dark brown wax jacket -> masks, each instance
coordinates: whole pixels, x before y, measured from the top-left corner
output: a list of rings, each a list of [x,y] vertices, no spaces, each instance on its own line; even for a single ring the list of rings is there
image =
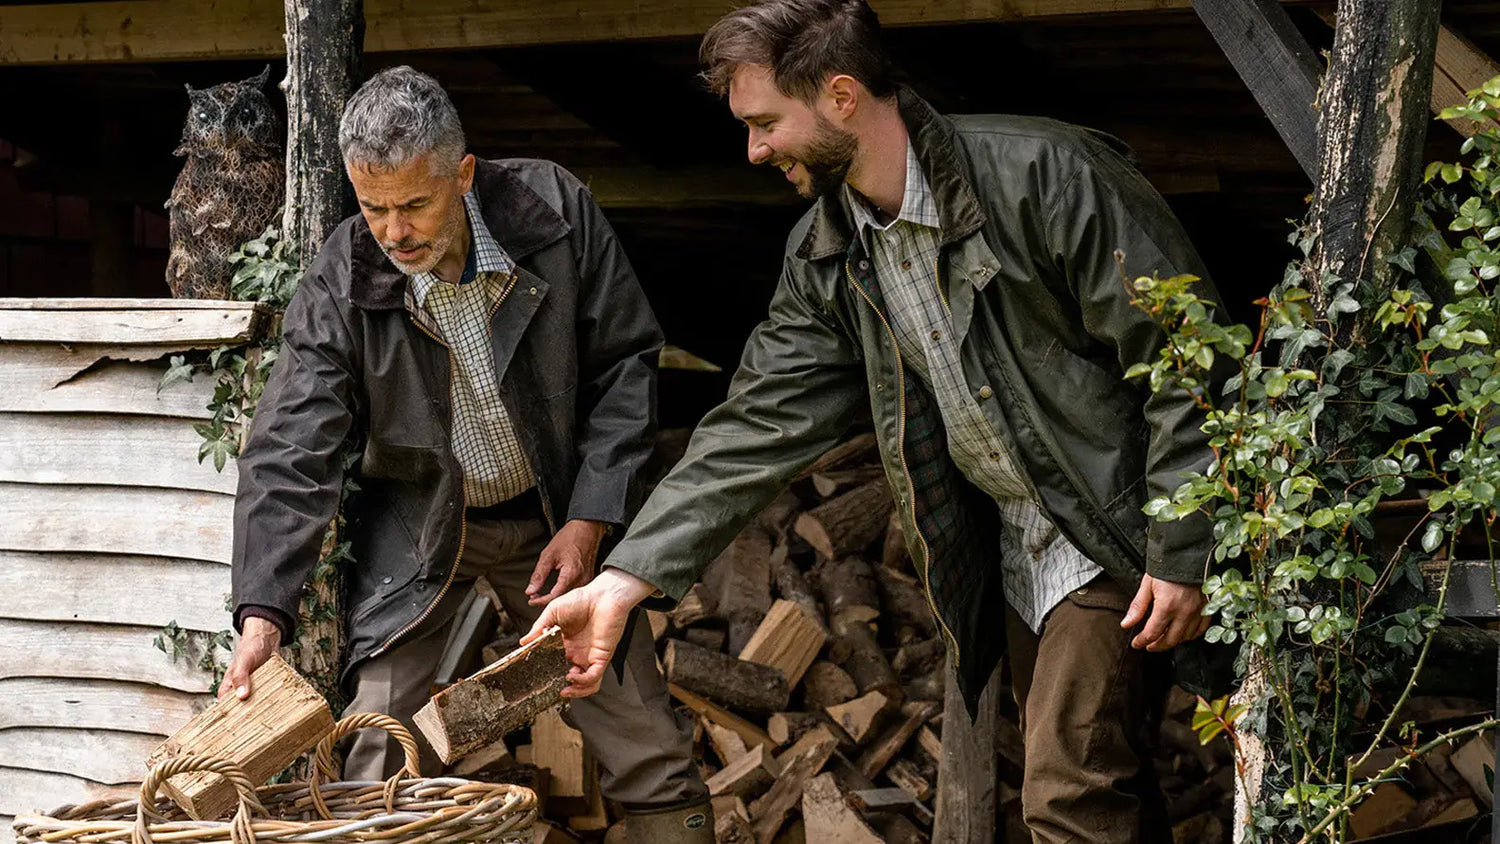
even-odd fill
[[[361,661],[450,618],[459,598],[450,587],[465,540],[462,476],[450,444],[450,349],[415,323],[405,304],[407,280],[388,260],[359,215],[336,228],[301,281],[284,318],[284,342],[260,401],[240,460],[232,567],[236,626],[249,606],[270,607],[295,620],[303,587],[317,561],[321,540],[339,502],[346,442],[359,454],[351,469],[360,490],[345,509],[354,562],[344,571],[347,645],[342,677]],[[519,267],[509,295],[491,316],[492,345],[500,393],[535,474],[547,522],[553,531],[570,518],[625,524],[639,498],[637,475],[650,453],[655,432],[656,364],[663,336],[616,236],[586,188],[566,171],[548,162],[516,159],[477,163],[475,183],[486,226]]]
[[[1108,137],[1052,120],[992,115],[945,118],[908,90],[901,91],[900,112],[936,199],[943,233],[938,278],[951,309],[966,377],[983,410],[1025,469],[1049,518],[1074,545],[1129,589],[1146,573],[1173,582],[1201,583],[1213,541],[1207,518],[1152,522],[1141,511],[1148,499],[1175,491],[1187,471],[1202,470],[1212,458],[1194,399],[1180,390],[1152,394],[1142,382],[1122,379],[1131,364],[1155,360],[1165,336],[1133,305],[1125,276],[1190,273],[1205,278],[1199,295],[1218,301],[1201,261],[1166,204]],[[751,334],[726,402],[709,413],[694,433],[684,458],[657,488],[606,563],[637,575],[678,600],[735,533],[801,470],[842,437],[862,404],[869,405],[885,471],[912,554],[972,707],[1004,648],[996,506],[963,478],[950,459],[936,402],[902,362],[872,269],[840,193],[820,200],[793,229],[768,319]],[[1208,689],[1207,665],[1179,647],[1179,680],[1192,689]]]

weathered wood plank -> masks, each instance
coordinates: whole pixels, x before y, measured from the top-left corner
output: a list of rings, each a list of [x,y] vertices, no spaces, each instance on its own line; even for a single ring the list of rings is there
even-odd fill
[[[118,0],[10,6],[0,4],[0,29],[7,37],[0,45],[0,64],[45,64],[274,57],[284,54],[282,6],[257,0],[218,0],[206,14],[194,0]],[[430,0],[416,5],[399,0],[365,0],[365,52],[460,49],[690,36],[701,33],[731,6],[717,0],[510,0],[504,3],[477,4],[469,0]],[[874,0],[883,24],[892,27],[1057,18],[1084,15],[1184,10],[1192,0]]]
[[[944,702],[943,731],[936,797],[934,803],[935,820],[932,837],[933,844],[961,844],[968,842],[995,840],[996,832],[997,768],[994,739],[996,721],[999,717],[999,692],[998,667],[979,699],[976,717],[971,721],[949,658],[947,691]]]
[[[66,309],[54,310],[24,309],[6,310],[0,302],[0,342],[43,342],[157,345],[169,343],[202,343],[210,346],[242,344],[253,337],[263,315],[259,308],[102,309],[96,310]]]
[[[1315,107],[1321,70],[1313,51],[1277,0],[1193,0],[1193,7],[1310,179],[1317,179],[1319,150]]]
[[[1449,26],[1440,25],[1437,35],[1436,56],[1430,107],[1435,115],[1445,108],[1467,102],[1467,91],[1480,87],[1490,79],[1500,74],[1500,65],[1461,34]],[[1456,120],[1447,123],[1463,135],[1470,136],[1486,126],[1476,121]]]
[[[237,481],[236,463],[229,461],[222,472],[216,471],[211,461],[199,462],[197,456],[202,440],[190,421],[179,418],[93,414],[0,413],[0,482],[155,487],[234,494]]]
[[[193,665],[174,661],[153,646],[154,639],[159,632],[156,628],[107,625],[64,624],[10,620],[0,620],[0,678],[39,677],[94,679],[145,683],[186,692],[205,693],[210,690],[211,677]]]
[[[23,729],[0,730],[0,766],[71,775],[106,785],[118,785],[141,782],[147,772],[145,760],[165,737],[110,730],[27,728]]]
[[[159,627],[175,621],[179,626],[195,630],[216,631],[230,627],[230,614],[225,609],[225,600],[230,591],[230,571],[224,563],[126,555],[101,555],[0,551],[0,618],[40,621],[107,623]]]
[[[0,550],[33,551],[70,551],[154,555],[227,563],[231,554],[233,497],[206,492],[119,487],[72,487],[32,484],[0,483]]]
[[[93,412],[165,416],[204,419],[211,415],[206,408],[213,390],[210,380],[201,376],[192,382],[179,382],[159,391],[164,365],[117,360],[115,355],[124,351],[120,346],[107,351],[92,347],[68,347],[52,344],[0,344],[0,412]],[[142,347],[154,352],[171,353],[172,347]],[[94,366],[103,356],[109,360]]]
[[[164,736],[169,735],[212,702],[208,694],[192,694],[144,684],[107,680],[14,677],[0,680],[0,729],[49,727],[83,729],[109,729]],[[154,650],[136,658],[165,660],[165,656]]]
[[[0,812],[11,815],[34,814],[54,809],[64,804],[75,804],[98,800],[120,800],[135,799],[139,786],[118,786],[104,785],[70,775],[0,767]],[[8,824],[5,829],[8,834],[11,829]]]

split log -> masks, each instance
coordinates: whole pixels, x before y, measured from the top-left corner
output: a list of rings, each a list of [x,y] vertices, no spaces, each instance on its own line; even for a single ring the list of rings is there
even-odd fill
[[[825,499],[833,497],[841,492],[866,483],[872,480],[884,477],[884,470],[880,465],[863,466],[817,473],[811,476],[812,483],[819,496]]]
[[[756,839],[748,818],[743,816],[736,812],[720,812],[716,810],[715,817],[714,840],[719,844],[754,844]]]
[[[592,811],[598,796],[597,779],[594,760],[585,752],[581,733],[566,724],[556,709],[549,709],[539,715],[531,727],[533,764],[549,772],[548,810],[554,816],[582,816]]]
[[[794,492],[786,489],[758,514],[753,523],[777,541],[783,545],[793,519],[802,508],[801,498]]]
[[[717,608],[716,603],[706,586],[701,583],[695,583],[673,609],[667,614],[673,624],[680,628],[684,628],[696,622],[713,616]]]
[[[652,633],[653,641],[660,641],[667,633],[671,626],[671,621],[668,615],[664,612],[653,610],[647,610],[646,614]]]
[[[915,763],[907,759],[898,759],[886,769],[885,774],[890,781],[911,795],[915,799],[925,802],[933,796],[933,787],[931,781],[923,774]]]
[[[825,710],[834,721],[858,744],[871,737],[882,716],[891,706],[892,700],[878,691],[873,691],[846,703],[830,707]]]
[[[764,792],[781,772],[781,766],[771,754],[766,745],[759,745],[743,754],[711,777],[706,782],[710,795],[715,797],[730,794],[745,799],[750,799]]]
[[[877,834],[860,816],[851,804],[849,798],[837,784],[833,775],[825,773],[815,777],[805,785],[802,800],[802,811],[808,839],[823,844],[881,844],[885,839]]]
[[[937,711],[937,704],[929,702],[915,703],[907,703],[902,709],[903,720],[883,734],[861,755],[856,764],[863,775],[872,778],[879,774],[933,713]]]
[[[810,732],[777,759],[783,763],[783,771],[766,794],[754,801],[749,808],[756,844],[771,844],[785,820],[786,815],[800,800],[806,783],[820,772],[837,745],[837,740],[829,731],[820,728]]]
[[[826,633],[814,619],[808,617],[797,604],[787,600],[778,600],[772,606],[738,657],[742,660],[774,667],[784,675],[788,688],[796,686],[821,649],[826,639]]]
[[[941,667],[945,665],[945,647],[941,639],[933,638],[926,640],[902,645],[890,661],[892,668],[903,678],[924,673],[934,667]]]
[[[490,745],[557,704],[569,669],[560,629],[554,627],[538,639],[512,652],[494,664],[436,694],[414,717],[414,722],[426,737],[441,760],[450,764],[467,754]]]
[[[770,586],[774,552],[771,536],[755,524],[746,527],[705,570],[703,582],[714,597],[717,615],[728,622],[728,648],[730,653],[740,653],[772,604]]]
[[[898,571],[882,566],[875,570],[883,611],[901,624],[908,625],[924,637],[934,636],[937,631],[936,619],[929,604],[925,590],[917,579]]]
[[[859,694],[858,688],[850,674],[839,666],[827,661],[815,661],[804,675],[802,686],[805,705],[809,710],[819,710],[851,700]]]
[[[452,776],[470,778],[475,774],[486,770],[510,767],[516,764],[504,740],[501,739],[486,747],[466,755],[452,768]]]
[[[673,683],[669,683],[668,688],[671,695],[697,714],[710,721],[733,731],[744,741],[747,747],[773,744],[771,738],[765,731],[748,721],[714,704],[710,701]]]
[[[881,478],[869,482],[849,492],[832,499],[798,516],[793,529],[825,559],[839,559],[862,551],[874,542],[882,533],[887,524],[891,507],[891,497],[888,484]]]
[[[775,745],[780,747],[796,741],[803,735],[823,723],[823,716],[815,712],[799,712],[793,711],[776,713],[768,718],[767,731]]]
[[[747,753],[749,749],[741,736],[732,730],[710,721],[700,715],[700,721],[703,731],[707,736],[722,764],[728,766],[736,760]]]
[[[196,715],[151,753],[145,765],[149,769],[180,756],[195,755],[224,759],[238,764],[255,784],[266,782],[333,730],[334,723],[329,706],[323,696],[278,655],[274,655],[251,675],[252,694],[244,701],[233,695],[221,698]],[[177,775],[163,785],[169,796],[195,820],[211,820],[226,814],[237,803],[236,789],[217,774],[199,773]]]
[[[893,509],[889,518],[882,546],[881,563],[883,568],[899,571],[909,571],[912,567],[910,553],[906,544],[904,527],[899,512]]]
[[[678,640],[669,640],[664,654],[664,667],[668,681],[727,705],[751,712],[773,712],[786,709],[790,695],[786,677],[776,668],[727,656]]]
[[[866,694],[872,691],[880,691],[890,698],[900,700],[903,694],[900,683],[869,627],[861,622],[843,623],[837,618],[834,622],[834,632],[848,650],[847,656],[840,664],[855,682],[859,694]]]
[[[801,569],[784,554],[778,554],[773,572],[777,591],[781,598],[795,603],[811,619],[826,631],[826,624],[816,596]]]
[[[818,586],[829,615],[835,626],[842,622],[869,622],[879,617],[881,605],[878,588],[873,570],[869,563],[861,558],[852,556],[837,560],[822,560],[815,569]]]
[[[716,652],[722,652],[726,644],[728,635],[725,630],[702,627],[694,627],[682,632],[683,640],[709,651]]]
[[[815,474],[824,473],[878,460],[876,435],[872,432],[867,432],[850,439],[832,448],[797,475],[796,480],[807,478]]]
[[[944,703],[943,738],[940,749],[933,844],[960,844],[966,842],[995,840],[996,832],[996,768],[994,731],[999,715],[999,669],[992,675],[979,701],[976,717],[971,720],[950,660],[948,687]]]

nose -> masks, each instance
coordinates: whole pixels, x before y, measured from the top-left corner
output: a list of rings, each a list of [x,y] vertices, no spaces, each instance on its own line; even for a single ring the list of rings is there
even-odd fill
[[[405,241],[413,230],[410,224],[398,210],[389,214],[386,223],[386,237],[388,241],[399,243]]]
[[[758,165],[767,161],[772,156],[772,150],[763,140],[758,130],[751,128],[748,135],[748,148],[747,153],[750,163]]]

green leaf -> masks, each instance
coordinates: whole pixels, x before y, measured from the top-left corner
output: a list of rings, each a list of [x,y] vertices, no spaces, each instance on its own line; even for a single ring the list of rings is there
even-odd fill
[[[1421,546],[1424,551],[1430,553],[1435,551],[1442,543],[1444,536],[1443,522],[1438,519],[1428,521],[1421,540]]]

